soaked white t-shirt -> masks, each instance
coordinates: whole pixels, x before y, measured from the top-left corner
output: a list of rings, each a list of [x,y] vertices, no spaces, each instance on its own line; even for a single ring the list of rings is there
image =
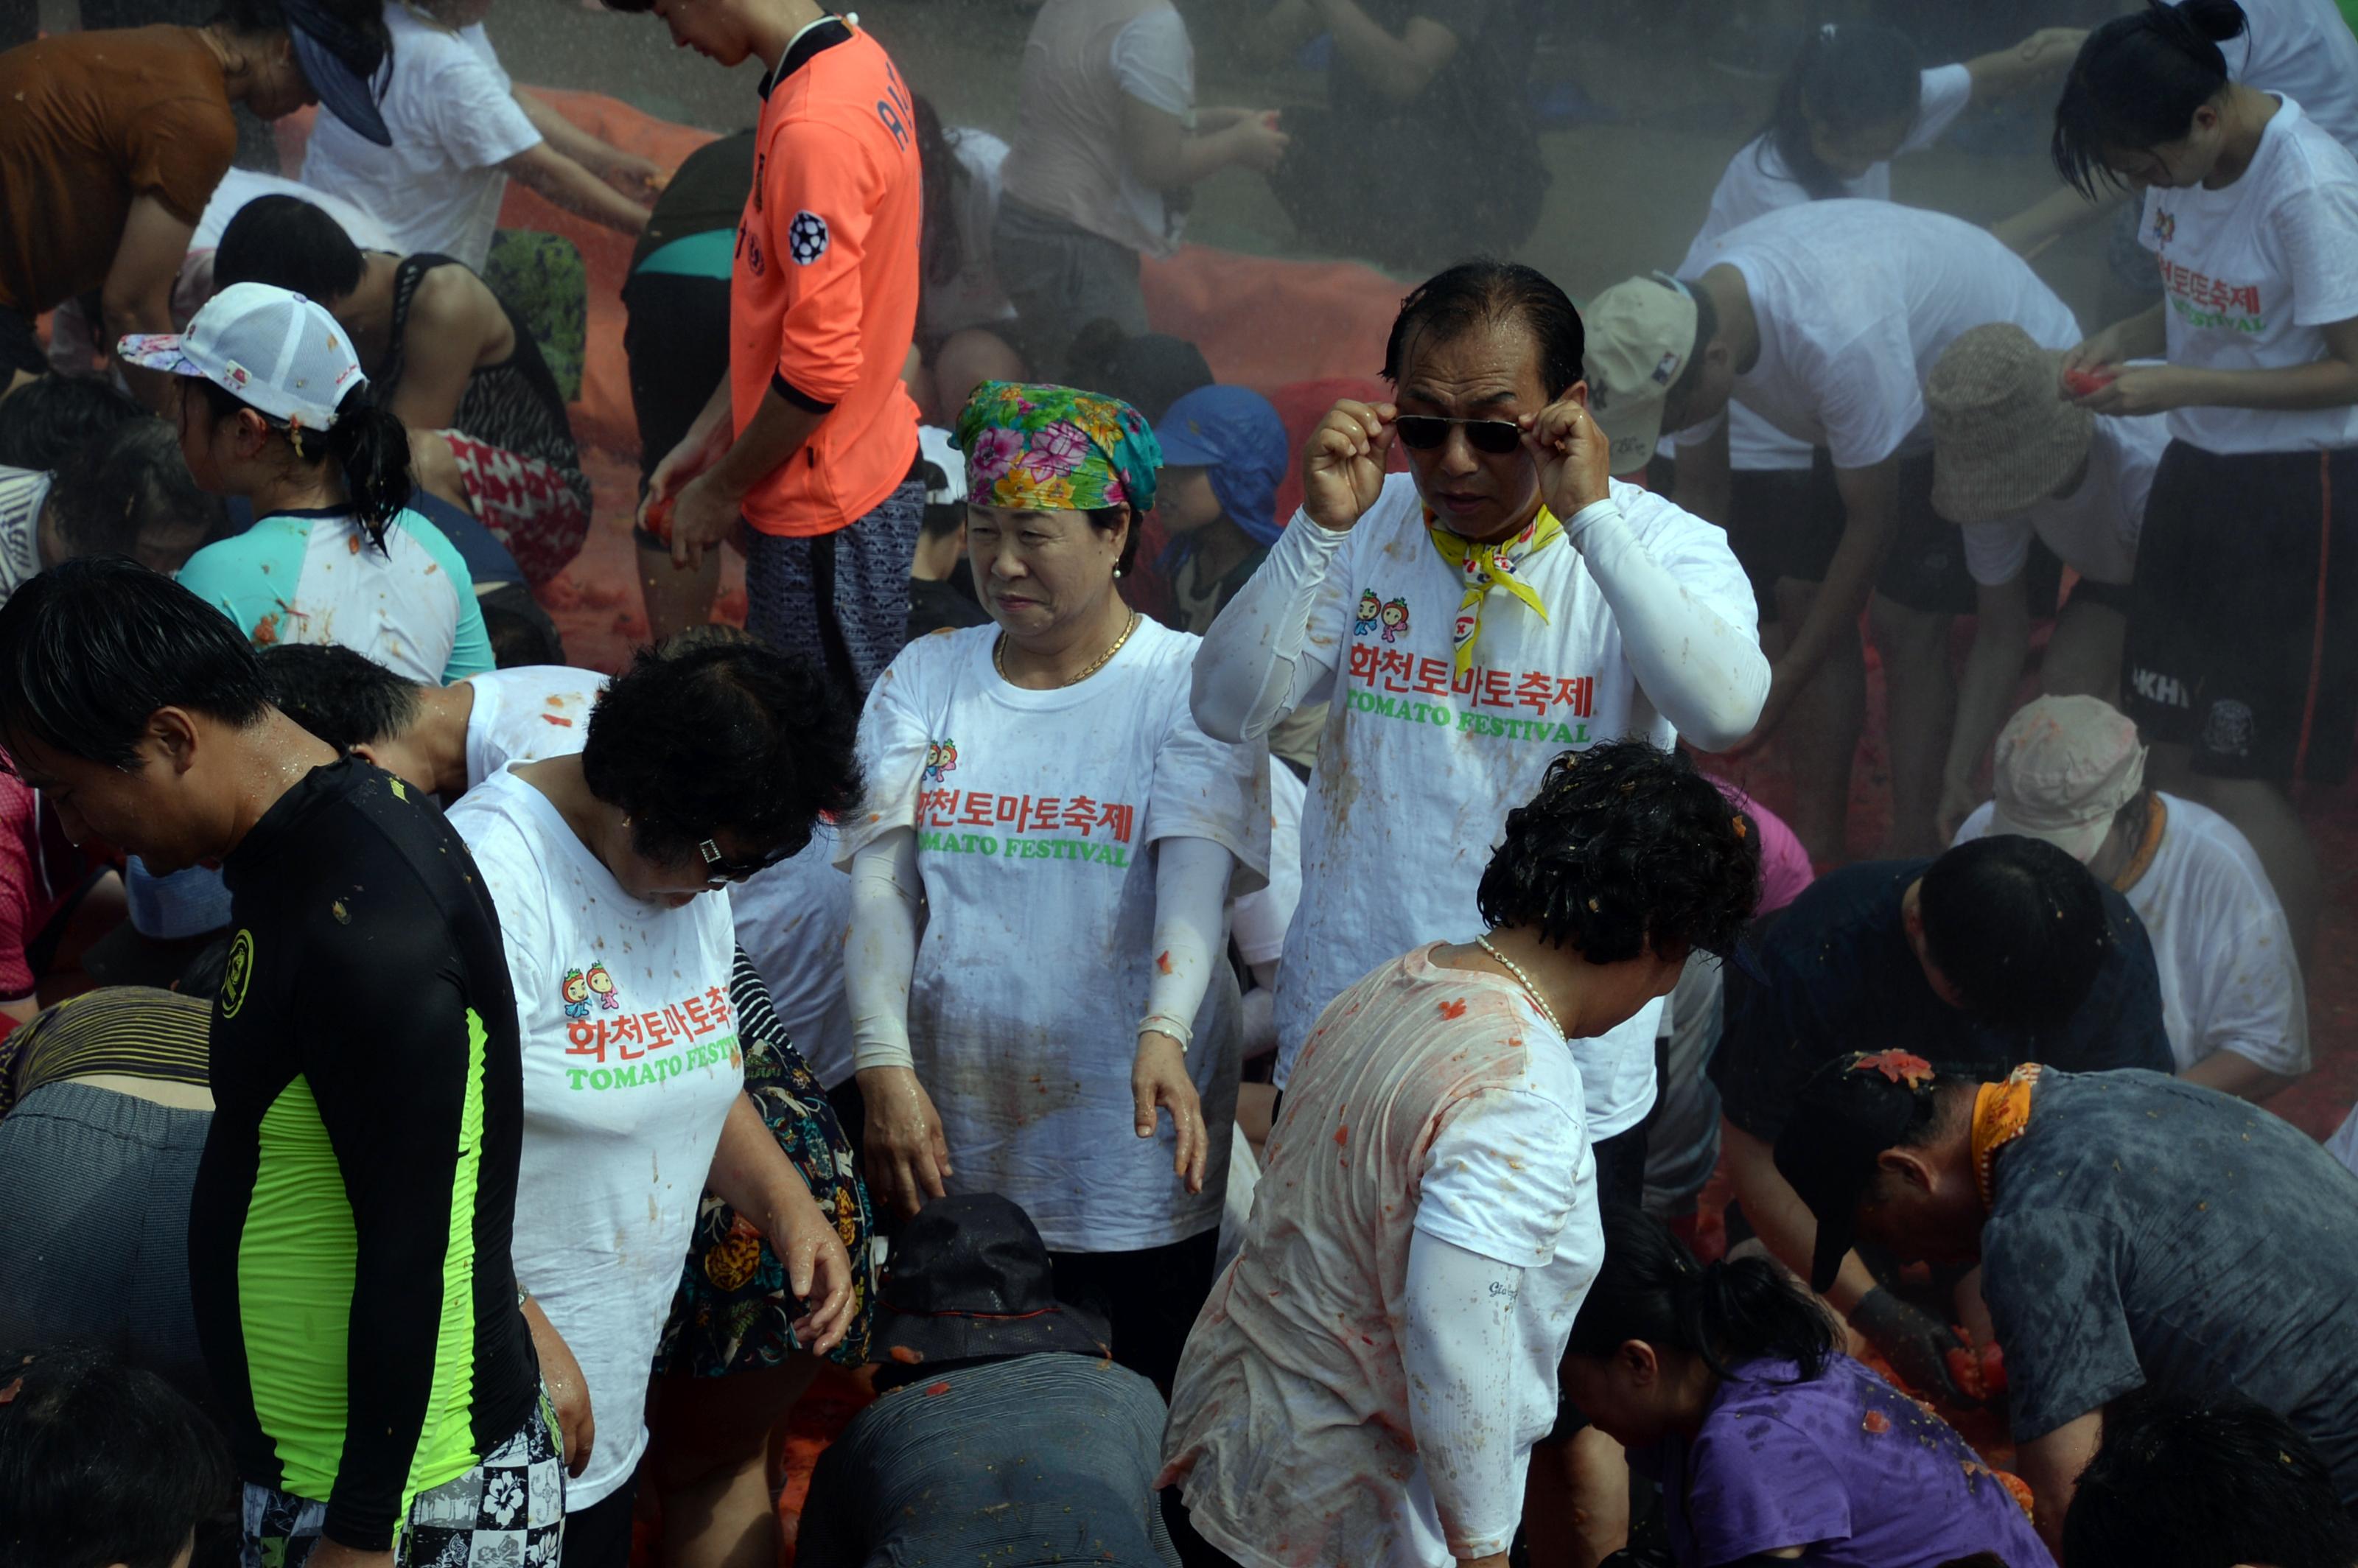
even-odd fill
[[[524,1128],[513,1246],[514,1270],[580,1363],[598,1423],[588,1469],[567,1484],[568,1512],[578,1512],[611,1494],[633,1476],[648,1442],[642,1413],[654,1358],[722,1128],[743,1087],[742,1058],[728,990],[734,950],[727,893],[710,892],[675,910],[628,895],[541,792],[508,769],[470,790],[449,812],[494,901],[517,1009],[524,1081]]]
[[[2167,1033],[2180,1073],[2220,1050],[2231,1050],[2277,1074],[2298,1076],[2311,1066],[2304,983],[2282,907],[2255,852],[2238,828],[2207,806],[2157,791],[2166,814],[2164,837],[2146,871],[2123,894],[2147,929],[2156,963]],[[1986,835],[1995,804],[1985,804],[1961,826],[1958,843]]]
[[[838,847],[835,830],[820,823],[804,850],[734,886],[730,894],[737,938],[764,982],[782,1027],[823,1087],[833,1089],[853,1076],[857,1067],[846,980],[846,943],[851,914],[851,879],[833,864]]]
[[[1173,1173],[1175,1133],[1165,1118],[1152,1141],[1135,1138],[1129,1076],[1155,964],[1155,844],[1163,838],[1201,838],[1225,846],[1239,863],[1233,891],[1249,892],[1265,878],[1270,857],[1265,749],[1213,741],[1195,726],[1188,705],[1195,638],[1141,616],[1127,643],[1102,669],[1073,687],[1041,692],[1014,687],[993,670],[994,625],[932,634],[906,645],[868,695],[859,751],[869,788],[868,810],[843,827],[835,852],[840,865],[885,831],[914,828],[926,907],[906,1014],[914,1067],[941,1117],[957,1192],[999,1192],[1024,1206],[1052,1250],[1130,1251],[1168,1245],[1218,1226],[1228,1141],[1213,1138],[1202,1193],[1188,1195]],[[1238,993],[1230,966],[1216,962],[1185,1060],[1211,1128],[1231,1120],[1238,1071]]]
[[[1760,349],[1753,366],[1735,379],[1733,399],[1797,441],[1828,448],[1838,468],[1866,468],[1898,453],[1929,450],[1921,385],[1943,350],[1967,330],[1992,322],[2012,322],[2045,349],[2071,349],[2083,337],[2072,313],[2026,263],[1985,230],[1948,215],[1889,203],[1843,199],[1780,209],[1732,230],[1703,249],[1694,276],[1725,264],[1743,275],[1759,330]],[[1710,432],[1709,423],[1680,435],[1681,445],[1694,444]]]
[[[2328,357],[2321,326],[2358,317],[2358,158],[2306,116],[2298,103],[2287,97],[2263,131],[2258,149],[2242,177],[2222,189],[2147,189],[2137,237],[2157,257],[2164,291],[2167,357],[2172,364],[2235,371],[2302,365]],[[2213,453],[2299,451],[2358,447],[2358,405],[2308,410],[2268,410],[2204,406],[2176,407],[2166,416],[2172,437]]]
[[[1423,946],[1387,964],[1343,993],[1302,1053],[1271,1140],[1241,1249],[1200,1311],[1174,1380],[1161,1485],[1180,1483],[1195,1528],[1239,1562],[1308,1567],[1432,1568],[1453,1562],[1414,1440],[1403,1343],[1409,1255],[1415,1231],[1527,1271],[1515,1310],[1517,1330],[1541,1366],[1555,1366],[1604,1253],[1580,1068],[1512,979],[1440,966]],[[1518,1390],[1501,1433],[1521,1458],[1556,1419],[1552,1384]]]
[[[1975,583],[1992,587],[2012,581],[2026,570],[2033,535],[2082,577],[2102,583],[2125,585],[2133,580],[2136,547],[2155,470],[2169,438],[2166,418],[2159,415],[2095,418],[2084,477],[2069,495],[2047,498],[2018,514],[1963,525],[1967,567]]]
[[[609,678],[598,673],[559,665],[514,667],[474,676],[466,682],[475,694],[467,726],[466,753],[469,787],[473,787],[514,761],[534,761],[581,752],[585,745],[590,711]]]
[[[2317,125],[2358,155],[2358,40],[2334,0],[2240,0],[2247,22],[2244,35],[2220,44],[2232,78],[2251,86],[2295,99]]]
[[[1277,986],[1278,1086],[1289,1087],[1294,1062],[1325,1006],[1353,982],[1401,953],[1435,939],[1469,940],[1483,930],[1475,892],[1511,808],[1529,801],[1556,755],[1602,741],[1639,736],[1668,748],[1676,735],[1636,683],[1611,607],[1579,551],[1561,542],[1529,556],[1519,574],[1548,608],[1545,622],[1499,589],[1488,595],[1470,670],[1454,674],[1455,623],[1463,596],[1461,574],[1433,546],[1412,475],[1397,474],[1334,552],[1305,644],[1334,665],[1334,693],[1302,824],[1303,894],[1287,937]],[[1636,541],[1698,600],[1736,628],[1757,629],[1758,607],[1724,531],[1637,487],[1615,481],[1610,492]],[[1601,1038],[1574,1042],[1592,1136],[1606,1138],[1639,1121],[1654,1099],[1653,1050],[1659,1001]]]
[[[1707,216],[1675,276],[1691,280],[1701,274],[1703,251],[1722,234],[1765,213],[1812,200],[1810,192],[1793,178],[1772,137],[1764,135],[1748,143],[1734,156],[1714,191]],[[1918,114],[1897,154],[1903,155],[1931,146],[1971,103],[1973,86],[1970,70],[1960,63],[1924,70],[1920,74]],[[1812,464],[1812,448],[1778,431],[1747,409],[1736,405],[1728,410],[1731,467],[1737,471],[1807,470]],[[1841,195],[1855,199],[1887,201],[1891,199],[1890,163],[1875,163],[1859,178],[1841,182]],[[1671,445],[1666,438],[1662,453],[1672,456]]]

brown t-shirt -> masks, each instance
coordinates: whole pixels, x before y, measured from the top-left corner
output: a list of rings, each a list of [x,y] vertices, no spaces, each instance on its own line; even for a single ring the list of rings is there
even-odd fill
[[[193,226],[233,158],[237,134],[221,66],[196,29],[172,26],[57,35],[0,54],[0,305],[34,314],[97,288],[105,280],[135,196],[150,194]]]

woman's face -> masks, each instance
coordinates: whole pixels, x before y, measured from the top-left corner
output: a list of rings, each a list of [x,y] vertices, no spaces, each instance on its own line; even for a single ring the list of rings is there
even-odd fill
[[[2208,104],[2199,110],[2187,135],[2179,140],[2146,148],[2116,148],[2108,150],[2104,157],[2105,166],[2133,188],[2187,189],[2199,186],[2212,175],[2223,155],[2224,139],[2217,111]]]
[[[1812,118],[1810,126],[1810,144],[1812,154],[1836,178],[1847,183],[1861,178],[1877,164],[1887,162],[1898,154],[1910,129],[1909,120],[1898,119],[1867,124],[1839,132]]]
[[[1098,611],[1114,587],[1114,574],[1129,526],[1101,530],[1081,511],[1022,511],[969,504],[968,522],[968,550],[974,579],[986,611],[1009,636],[1021,640],[1075,623]]]
[[[622,849],[608,857],[610,870],[626,892],[642,901],[677,910],[713,889],[715,877],[735,883],[783,858],[776,845],[759,849],[732,830],[717,830],[710,841],[721,859],[717,862],[708,862],[698,848],[692,847],[676,858],[654,858],[641,852],[636,834],[626,827]]]
[[[190,474],[199,487],[217,496],[236,493],[230,486],[230,472],[238,464],[237,439],[242,415],[215,419],[211,402],[198,387],[175,385],[172,399],[180,448]]]
[[[1542,384],[1538,346],[1527,328],[1511,321],[1480,323],[1446,339],[1430,331],[1418,332],[1406,347],[1394,400],[1399,413],[1456,419],[1513,422],[1523,415],[1540,413],[1551,400]],[[1439,447],[1406,449],[1412,473],[1423,502],[1452,532],[1478,541],[1502,538],[1528,524],[1540,504],[1538,469],[1524,447],[1497,455],[1475,448],[1462,426],[1452,426]]]
[[[1651,1346],[1630,1340],[1606,1358],[1574,1353],[1564,1356],[1559,1369],[1559,1390],[1599,1430],[1627,1448],[1660,1442],[1674,1429],[1668,1411],[1661,1366]]]

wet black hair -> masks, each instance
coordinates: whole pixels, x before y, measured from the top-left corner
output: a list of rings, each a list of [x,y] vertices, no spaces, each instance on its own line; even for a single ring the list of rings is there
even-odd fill
[[[64,562],[25,581],[0,608],[0,747],[29,739],[68,756],[127,769],[138,763],[137,747],[152,714],[164,707],[178,707],[243,729],[265,719],[271,708],[254,650],[233,620],[172,579],[118,556]]]
[[[1491,927],[1532,926],[1552,945],[1571,947],[1594,965],[1629,961],[1648,952],[1671,957],[1692,949],[1724,952],[1731,947],[1757,905],[1760,885],[1759,838],[1747,818],[1680,752],[1628,739],[1562,754],[1550,764],[1535,797],[1507,815],[1504,836],[1477,885],[1478,911]]]
[[[2105,1407],[2101,1447],[2080,1476],[2063,1530],[2064,1560],[2095,1568],[2230,1568],[2238,1563],[2267,1563],[2273,1568],[2348,1568],[2358,1560],[2358,1523],[2342,1508],[2334,1475],[2312,1442],[2283,1417],[2254,1402],[2232,1400],[2210,1405],[2177,1400],[2144,1390]]]
[[[2056,110],[2050,153],[2062,179],[2091,200],[2126,182],[2104,161],[2111,151],[2147,149],[2180,140],[2189,133],[2195,111],[2219,95],[2231,80],[2220,43],[2244,33],[2247,18],[2237,0],[2186,0],[2175,5],[2148,0],[2145,10],[2107,21],[2086,38],[2068,74]]]
[[[124,424],[146,416],[139,405],[104,382],[54,373],[41,376],[0,401],[0,464],[34,470],[55,470],[81,449]]]
[[[2101,888],[2083,865],[2052,843],[2019,836],[1996,834],[1954,847],[1931,862],[1922,875],[1918,906],[1930,958],[1961,995],[1965,1012],[1993,1024],[2017,1029],[2051,1028],[2065,1022],[2086,998],[2110,950],[2113,939]]]
[[[1558,398],[1582,379],[1585,329],[1573,301],[1554,282],[1530,266],[1485,257],[1463,262],[1425,281],[1404,297],[1387,341],[1381,376],[1396,387],[1408,368],[1405,357],[1412,339],[1427,330],[1446,341],[1480,325],[1516,320],[1529,331],[1537,351],[1543,392],[1550,400]]]
[[[856,810],[861,797],[861,776],[854,751],[860,701],[811,662],[752,641],[640,650],[630,668],[604,688],[590,716],[582,758],[586,783],[595,795],[633,818],[634,849],[652,861],[694,860],[699,842],[727,830],[744,841],[749,854],[801,848],[822,815],[839,818]]]
[[[276,194],[258,197],[239,209],[222,233],[212,262],[217,287],[249,282],[265,284],[296,293],[328,307],[358,288],[365,271],[364,256],[340,222],[319,205],[294,195]]]
[[[497,669],[503,669],[566,664],[562,637],[553,621],[522,585],[511,583],[478,597],[478,602]]]
[[[188,468],[176,430],[161,418],[143,416],[117,426],[109,435],[79,449],[58,471],[49,498],[70,557],[135,554],[150,527],[176,524],[196,530],[189,552],[229,535],[233,530],[222,500],[201,490]]]
[[[340,752],[394,739],[416,722],[422,707],[422,689],[417,684],[352,649],[331,644],[280,643],[260,651],[258,660],[270,701],[309,733]]]
[[[944,130],[937,111],[924,94],[914,94],[910,100],[920,161],[924,217],[920,251],[923,283],[929,287],[946,286],[956,279],[963,262],[963,243],[958,222],[963,193],[972,178]]]
[[[1921,59],[1913,39],[1897,28],[1869,24],[1825,25],[1811,33],[1781,81],[1775,105],[1758,135],[1753,157],[1758,164],[1772,146],[1790,175],[1814,200],[1843,196],[1843,179],[1819,158],[1812,146],[1813,125],[1839,136],[1897,121],[1913,124],[1920,109]]]
[[[191,1401],[152,1372],[122,1365],[93,1348],[68,1346],[0,1351],[0,1568],[99,1568],[120,1563],[134,1568],[168,1568],[196,1527],[227,1521],[238,1500],[237,1476],[221,1435]]]
[[[1663,1222],[1628,1205],[1613,1205],[1602,1211],[1605,1247],[1601,1267],[1575,1317],[1566,1352],[1597,1359],[1609,1358],[1628,1340],[1693,1355],[1723,1379],[1731,1377],[1731,1365],[1763,1358],[1796,1362],[1803,1381],[1822,1375],[1835,1350],[1834,1325],[1825,1312],[1790,1276],[1765,1256],[1702,1264]]]
[[[398,418],[375,400],[365,382],[352,386],[338,404],[336,422],[325,432],[296,431],[281,420],[263,414],[265,423],[289,444],[298,460],[312,466],[333,460],[341,471],[353,514],[378,549],[384,549],[384,535],[394,517],[406,506],[413,490],[408,432]],[[189,377],[189,381],[204,398],[216,424],[253,406],[206,377]]]
[[[1151,425],[1160,425],[1171,406],[1187,394],[1215,384],[1214,376],[1199,348],[1192,341],[1161,333],[1129,334],[1112,319],[1098,317],[1077,331],[1066,353],[1066,370],[1061,384],[1122,399],[1138,410]]]

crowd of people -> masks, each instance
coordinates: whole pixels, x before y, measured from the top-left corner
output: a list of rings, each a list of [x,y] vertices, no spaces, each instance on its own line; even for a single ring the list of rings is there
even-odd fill
[[[1030,25],[1011,138],[945,124],[871,30],[809,0],[605,0],[723,66],[761,61],[759,123],[666,169],[587,132],[501,67],[477,0],[232,0],[209,21],[53,34],[0,55],[0,1568],[770,1568],[783,1559],[773,1444],[827,1363],[865,1401],[819,1456],[791,1550],[805,1565],[1098,1561],[1162,1568],[1733,1568],[1790,1560],[1859,1568],[2358,1568],[2358,1115],[2326,1146],[2265,1108],[2313,1067],[2307,991],[2328,879],[2292,791],[2343,781],[2358,721],[2358,39],[2327,0],[2152,2],[1930,69],[1895,27],[1813,25],[1682,260],[1581,301],[1520,262],[1549,179],[1527,75],[1537,8],[1510,0],[1280,0],[1259,45],[1325,51],[1325,110],[1199,106],[1188,21],[1170,0],[1044,0]],[[1410,272],[1379,370],[1300,416],[1151,330],[1144,265],[1178,249],[1191,186],[1229,168],[1260,175],[1303,232]],[[618,670],[573,667],[539,598],[589,537],[592,488],[572,423],[587,285],[578,252],[496,224],[507,178],[636,241],[621,301],[641,461],[633,552],[653,636]],[[1991,227],[1893,201],[1889,164],[1998,98],[2050,116],[2057,193]],[[2139,313],[2093,331],[2031,265],[2058,234],[2112,214],[2138,248]],[[1871,642],[1882,674],[1890,829],[1876,860],[1848,853]],[[297,180],[232,168],[251,126],[318,104]],[[1790,826],[1721,773],[1767,752],[1791,775]],[[714,620],[727,550],[746,560],[744,626]],[[1459,200],[1450,169],[1478,146],[1494,177]]]

